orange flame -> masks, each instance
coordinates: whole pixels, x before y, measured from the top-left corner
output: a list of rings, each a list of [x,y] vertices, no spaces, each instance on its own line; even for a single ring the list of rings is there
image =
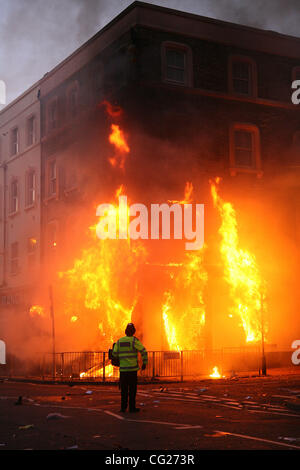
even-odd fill
[[[265,295],[265,284],[260,275],[255,256],[247,251],[239,248],[239,242],[236,215],[234,208],[229,202],[224,202],[218,194],[217,185],[221,181],[218,177],[215,182],[211,181],[211,193],[215,207],[217,208],[222,220],[222,222],[219,232],[221,236],[221,244],[220,249],[224,264],[224,268],[225,278],[230,287],[230,293],[233,304],[232,313],[237,315],[241,320],[244,330],[247,342],[252,342],[259,341],[261,337],[261,314],[264,307],[262,300]]]
[[[130,149],[127,143],[124,133],[120,128],[119,125],[113,124],[111,126],[111,132],[109,136],[109,142],[116,147],[117,155],[108,159],[113,167],[119,166],[120,169],[123,169],[125,164],[125,155],[129,153]]]
[[[32,317],[36,316],[43,317],[45,316],[45,312],[43,307],[39,305],[33,305],[32,307],[31,305],[29,312]]]
[[[220,378],[222,377],[221,374],[220,374],[217,366],[216,365],[213,369],[212,375],[211,373],[210,376],[212,378]]]

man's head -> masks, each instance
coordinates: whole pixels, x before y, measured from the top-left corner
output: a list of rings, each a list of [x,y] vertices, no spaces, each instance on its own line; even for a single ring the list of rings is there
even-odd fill
[[[125,333],[128,336],[133,336],[136,330],[133,323],[128,323],[126,328]]]

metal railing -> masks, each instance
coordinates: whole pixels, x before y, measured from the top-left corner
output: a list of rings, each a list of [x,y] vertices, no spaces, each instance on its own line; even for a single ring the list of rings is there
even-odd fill
[[[217,367],[221,375],[225,375],[250,371],[260,371],[261,363],[261,351],[259,347],[247,347],[243,348],[224,348],[216,350],[178,351],[148,351],[148,365],[144,371],[139,370],[139,376],[146,380],[164,378],[184,379],[208,376],[213,372],[213,368]],[[102,382],[117,381],[119,377],[119,369],[112,366],[108,356],[108,352],[100,351],[86,351],[82,352],[63,352],[53,354],[49,353],[36,356],[36,360],[25,363],[10,359],[5,367],[1,369],[0,374],[13,377],[22,376],[41,378],[45,380],[50,379],[58,381],[98,381]]]

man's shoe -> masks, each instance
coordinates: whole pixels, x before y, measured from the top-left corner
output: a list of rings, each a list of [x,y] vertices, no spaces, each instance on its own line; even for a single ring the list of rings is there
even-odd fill
[[[134,413],[141,411],[140,410],[140,408],[133,408],[135,409],[130,409],[129,412]]]
[[[121,409],[118,411],[123,413],[126,412],[126,409],[121,408]]]

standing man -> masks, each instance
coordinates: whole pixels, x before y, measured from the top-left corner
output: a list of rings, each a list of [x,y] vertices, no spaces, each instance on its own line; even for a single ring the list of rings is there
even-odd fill
[[[142,370],[144,370],[148,361],[147,351],[140,341],[134,336],[133,336],[136,330],[133,323],[129,323],[126,328],[125,332],[126,336],[120,338],[114,346],[112,355],[120,360],[120,375],[121,397],[121,407],[120,412],[125,412],[128,405],[128,395],[129,397],[129,412],[137,412],[141,410],[136,407],[137,375],[137,371],[139,370],[138,361],[138,351],[140,352],[143,361]]]

